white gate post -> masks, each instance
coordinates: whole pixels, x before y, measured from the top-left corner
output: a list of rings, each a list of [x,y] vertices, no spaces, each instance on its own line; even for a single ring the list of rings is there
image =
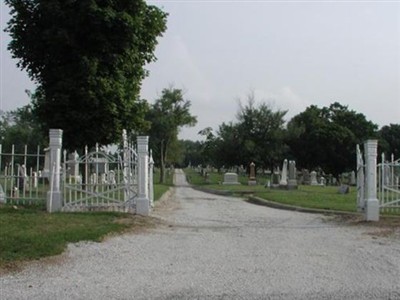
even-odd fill
[[[148,189],[148,170],[149,172],[148,165],[149,158],[148,155],[148,144],[149,136],[138,136],[137,139],[138,163],[138,198],[136,204],[136,213],[140,215],[150,215],[150,207]]]
[[[366,167],[366,177],[365,184],[366,182],[365,195],[366,206],[365,219],[368,221],[379,221],[379,202],[377,198],[377,148],[378,140],[367,140],[364,144],[365,159]]]
[[[62,129],[50,129],[49,132],[50,143],[49,141],[50,154],[49,177],[50,189],[47,194],[47,211],[51,213],[53,212],[60,211],[62,206],[62,194],[60,190],[60,171],[61,159],[62,137]]]
[[[153,207],[154,207],[154,195],[153,178],[154,161],[153,159],[152,152],[150,149],[149,167],[149,172],[148,176],[149,180],[149,186],[148,184],[149,190],[149,194],[150,206]]]

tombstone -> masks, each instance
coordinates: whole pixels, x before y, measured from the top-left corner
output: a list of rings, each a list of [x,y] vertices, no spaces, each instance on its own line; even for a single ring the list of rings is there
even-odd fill
[[[238,181],[238,175],[235,173],[226,173],[225,172],[224,177],[223,185],[239,185],[240,183]]]
[[[286,158],[283,163],[282,169],[281,178],[279,182],[279,185],[282,187],[286,187],[288,183],[287,182],[287,168],[288,168],[287,164],[288,162]]]
[[[350,191],[350,186],[348,185],[342,184],[338,189],[338,193],[343,194],[348,194]]]
[[[33,172],[32,174],[33,180],[33,188],[37,188],[38,186],[38,174],[37,172]]]
[[[2,204],[6,203],[6,199],[4,191],[2,186],[0,183],[0,204]]]
[[[204,178],[205,176],[205,181],[206,183],[210,183],[209,174],[210,173],[206,172]]]
[[[254,162],[252,162],[250,163],[250,167],[249,176],[248,185],[256,185],[256,179],[255,166]]]
[[[72,153],[69,153],[68,158],[68,167],[67,174],[70,176],[77,177],[79,174],[79,160],[78,162],[79,157],[78,153],[76,151]]]
[[[110,188],[115,188],[117,186],[116,182],[115,173],[112,169],[111,172],[110,170],[107,177],[108,184]]]
[[[296,161],[289,161],[289,174],[288,185],[288,189],[297,189],[296,169],[295,162]]]
[[[320,185],[322,186],[326,186],[326,181],[325,177],[321,176],[320,179]]]
[[[101,174],[108,173],[109,170],[108,161],[106,158],[102,157],[96,157],[95,159],[94,157],[91,163],[91,171],[94,173]]]
[[[337,179],[334,177],[332,177],[332,185],[335,186],[337,185]]]
[[[280,177],[280,171],[279,167],[278,167],[274,169],[272,174],[271,177],[271,187],[273,188],[277,188],[279,187]]]
[[[356,178],[355,171],[352,171],[350,175],[350,184],[351,186],[355,186],[356,184]]]
[[[40,177],[45,177],[49,178],[50,176],[50,148],[46,148],[44,149],[45,155],[44,166],[43,171],[41,175],[43,175]]]
[[[307,169],[303,169],[302,171],[303,183],[305,185],[310,185],[311,181],[310,174],[308,170]]]
[[[27,186],[27,176],[26,169],[25,165],[20,165],[22,166],[18,166],[18,174],[17,181],[16,185],[19,191],[26,190]]]
[[[317,173],[314,171],[313,170],[310,174],[310,182],[311,180],[310,184],[313,186],[318,185],[317,177]]]

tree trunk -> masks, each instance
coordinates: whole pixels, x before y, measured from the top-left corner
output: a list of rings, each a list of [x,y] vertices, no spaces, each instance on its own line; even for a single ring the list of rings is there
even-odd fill
[[[161,184],[165,182],[165,148],[164,141],[161,141],[160,148],[160,177],[159,181]]]

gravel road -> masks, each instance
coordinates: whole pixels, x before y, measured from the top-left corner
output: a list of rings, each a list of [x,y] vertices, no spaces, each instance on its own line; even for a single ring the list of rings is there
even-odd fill
[[[370,226],[351,226],[337,223],[322,215],[279,210],[250,204],[236,198],[217,196],[196,191],[187,186],[183,172],[178,170],[176,176],[177,186],[169,200],[158,204],[153,215],[163,221],[156,228],[138,233],[130,233],[108,239],[101,243],[86,243],[71,244],[65,254],[55,263],[32,263],[21,272],[0,276],[0,299],[6,299],[400,299],[400,240],[394,237],[378,237],[370,233],[375,229]]]

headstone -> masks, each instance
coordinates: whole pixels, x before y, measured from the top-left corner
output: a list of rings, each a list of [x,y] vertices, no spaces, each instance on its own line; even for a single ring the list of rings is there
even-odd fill
[[[33,178],[33,188],[37,188],[38,186],[38,174],[37,172],[33,172],[32,174]]]
[[[350,185],[355,186],[356,184],[356,178],[355,171],[352,171],[350,175]]]
[[[287,180],[287,168],[288,168],[287,164],[288,162],[286,158],[283,163],[281,177],[279,184],[282,187],[286,187],[288,183]]]
[[[235,173],[226,173],[225,172],[224,177],[223,185],[236,185],[241,184],[238,181],[238,175]]]
[[[4,191],[2,186],[0,183],[0,203],[2,204],[6,203],[6,199]]]
[[[44,167],[43,171],[40,177],[49,177],[50,175],[50,148],[45,148],[44,150],[45,154]]]
[[[303,179],[303,184],[306,185],[310,185],[311,181],[310,174],[308,170],[307,169],[303,169],[302,171]]]
[[[254,162],[252,162],[250,163],[250,167],[249,176],[248,185],[256,185],[256,177],[255,166]]]
[[[112,170],[110,170],[108,174],[108,179],[107,177],[109,187],[111,188],[115,188],[117,186],[116,183],[115,172]]]
[[[288,189],[296,189],[297,187],[296,170],[295,161],[289,161],[289,176],[288,185]]]
[[[68,170],[67,174],[71,176],[76,177],[79,175],[79,160],[78,162],[79,157],[78,153],[76,151],[74,152],[69,154],[68,157]]]
[[[277,168],[275,168],[272,173],[271,180],[272,181],[271,186],[273,187],[277,187],[279,186],[280,178],[280,171],[279,167]]]
[[[18,181],[16,185],[19,191],[25,190],[26,188],[26,182],[27,176],[26,169],[25,165],[20,165],[22,166],[18,166],[18,177],[17,179]]]
[[[314,186],[314,185],[318,185],[317,177],[317,173],[314,171],[313,170],[310,174],[310,182],[311,180],[310,184]]]
[[[348,194],[350,191],[350,187],[347,185],[341,185],[338,189],[338,193],[343,194]]]
[[[326,181],[325,177],[321,176],[320,179],[320,184],[321,186],[325,186],[326,185]]]

